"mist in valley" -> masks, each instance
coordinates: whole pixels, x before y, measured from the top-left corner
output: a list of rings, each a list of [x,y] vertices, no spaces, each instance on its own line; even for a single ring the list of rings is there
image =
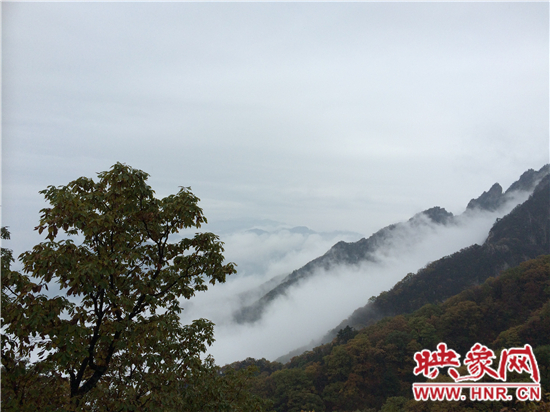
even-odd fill
[[[291,272],[324,253],[340,240],[351,242],[359,240],[358,234],[321,234],[305,229],[266,228],[238,231],[221,236],[226,248],[226,259],[237,264],[238,274],[228,277],[226,284],[218,284],[182,303],[185,308],[181,319],[187,323],[202,316],[215,322],[215,342],[209,350],[218,364],[222,365],[251,357],[273,360],[297,348],[316,342],[360,306],[365,305],[370,297],[390,288],[410,272],[415,273],[430,262],[451,254],[471,245],[483,243],[496,219],[502,217],[528,198],[529,193],[521,191],[495,211],[468,210],[445,225],[436,223],[423,214],[401,224],[388,233],[372,256],[372,261],[365,261],[358,265],[339,265],[327,271],[320,269],[313,275],[295,285],[268,304],[259,320],[252,323],[236,323],[233,316],[239,309],[251,304],[277,285]]]

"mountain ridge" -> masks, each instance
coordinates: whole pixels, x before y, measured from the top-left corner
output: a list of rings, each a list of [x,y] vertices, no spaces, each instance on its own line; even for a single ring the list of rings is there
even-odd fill
[[[451,292],[437,291],[444,277],[457,285],[450,289],[456,290],[484,282],[489,276],[496,276],[503,270],[518,265],[522,262],[550,252],[550,175],[546,175],[538,184],[533,193],[527,201],[517,206],[507,215],[496,221],[483,245],[473,245],[429,264],[412,276],[408,276],[398,283],[388,292],[384,292],[363,307],[358,309],[346,320],[332,330],[332,335],[344,326],[357,327],[365,326],[382,317],[411,312],[424,304],[439,302],[451,296]],[[426,295],[422,301],[420,292],[414,288],[414,283],[431,283],[433,295],[439,294],[436,299],[431,299]],[[470,262],[459,265],[450,261]],[[402,301],[397,306],[396,301]],[[405,295],[405,289],[409,289]]]
[[[287,293],[289,289],[306,279],[313,277],[318,270],[328,271],[339,265],[357,265],[363,262],[377,262],[376,251],[387,245],[393,234],[405,231],[405,227],[425,224],[426,220],[436,225],[445,226],[457,223],[457,218],[462,215],[455,216],[441,207],[435,206],[416,214],[407,221],[386,226],[367,238],[363,238],[356,242],[339,241],[323,255],[310,261],[300,268],[295,270],[282,279],[280,283],[264,294],[261,298],[249,305],[241,308],[232,315],[236,323],[252,323],[260,320],[267,306],[278,297]],[[472,213],[477,210],[492,212],[500,207],[519,193],[534,190],[536,184],[550,173],[550,165],[546,165],[537,171],[530,169],[525,172],[504,193],[500,184],[495,183],[488,192],[484,192],[478,198],[470,200],[463,214]]]

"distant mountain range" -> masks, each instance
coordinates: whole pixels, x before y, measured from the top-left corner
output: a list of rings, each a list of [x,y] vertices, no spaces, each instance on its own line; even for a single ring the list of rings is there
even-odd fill
[[[443,300],[473,284],[483,282],[487,277],[497,275],[501,270],[550,251],[549,235],[550,231],[550,207],[549,181],[550,165],[546,165],[537,171],[531,169],[526,172],[504,192],[497,182],[486,192],[469,202],[463,216],[480,211],[494,212],[513,199],[533,193],[529,199],[494,224],[484,245],[473,245],[453,255],[434,262],[414,275],[408,275],[389,292],[384,292],[375,300],[358,309],[325,337],[324,342],[332,339],[339,330],[349,325],[358,328],[371,323],[383,316],[415,310],[426,303]],[[328,271],[342,265],[357,266],[366,262],[377,262],[377,252],[391,246],[393,241],[407,235],[412,228],[424,225],[446,226],[458,224],[461,216],[456,216],[440,207],[433,207],[417,214],[407,221],[390,225],[373,234],[356,242],[338,242],[323,255],[313,260],[274,283],[268,291],[256,301],[234,313],[234,319],[239,323],[257,322],[273,300],[287,293],[301,282],[314,276],[322,271]]]

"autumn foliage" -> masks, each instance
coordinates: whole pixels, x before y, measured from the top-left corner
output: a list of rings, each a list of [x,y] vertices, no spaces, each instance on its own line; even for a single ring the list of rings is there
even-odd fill
[[[550,391],[550,254],[508,270],[496,278],[490,278],[483,284],[470,288],[440,304],[429,304],[410,314],[389,317],[361,330],[344,343],[336,339],[332,343],[318,347],[295,358],[274,372],[265,371],[256,377],[255,386],[257,393],[272,400],[277,412],[297,412],[301,410],[330,411],[430,411],[507,410],[536,410],[538,404],[527,402],[456,402],[417,402],[412,399],[412,383],[427,379],[412,374],[415,367],[414,353],[424,349],[435,350],[438,343],[443,342],[464,356],[477,341],[498,353],[503,349],[528,343],[533,346],[540,370],[543,393]],[[438,379],[451,379],[444,373]]]

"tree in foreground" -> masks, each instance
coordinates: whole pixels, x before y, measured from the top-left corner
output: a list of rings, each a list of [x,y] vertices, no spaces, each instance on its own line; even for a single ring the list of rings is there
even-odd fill
[[[46,240],[20,256],[25,274],[10,270],[11,254],[3,248],[2,273],[2,406],[8,410],[127,410],[137,411],[180,410],[190,396],[184,396],[186,389],[200,386],[199,377],[214,368],[213,364],[201,361],[200,355],[213,340],[213,323],[204,319],[195,320],[191,325],[180,325],[180,298],[189,299],[198,291],[207,290],[207,283],[225,282],[226,276],[236,272],[233,263],[224,264],[222,242],[213,233],[198,233],[190,238],[171,239],[182,229],[199,228],[207,221],[198,205],[199,199],[187,188],[181,188],[177,194],[159,200],[146,182],[148,174],[117,162],[109,171],[99,173],[98,182],[82,177],[62,187],[50,186],[41,192],[52,207],[42,209],[38,233],[46,233]],[[56,281],[62,295],[52,298],[41,293]]]

